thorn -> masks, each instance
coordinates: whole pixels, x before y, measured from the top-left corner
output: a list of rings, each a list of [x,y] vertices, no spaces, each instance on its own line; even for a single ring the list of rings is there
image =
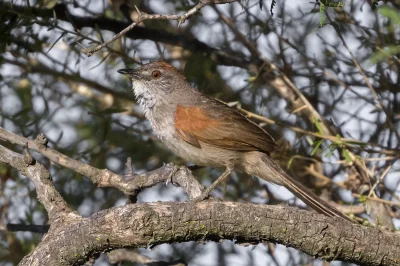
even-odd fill
[[[239,102],[238,101],[234,101],[232,102],[228,102],[227,105],[231,107],[239,107]]]
[[[178,24],[177,28],[179,28],[181,24],[182,24],[187,20],[184,18],[182,18],[178,20]]]
[[[135,8],[138,13],[138,14],[140,18],[142,14],[141,13],[141,12],[135,4],[134,6]]]
[[[83,49],[87,50],[87,49],[84,45],[79,42],[75,42],[83,48]]]

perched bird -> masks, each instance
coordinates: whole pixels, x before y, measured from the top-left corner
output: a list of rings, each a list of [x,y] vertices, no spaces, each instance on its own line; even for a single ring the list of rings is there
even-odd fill
[[[234,170],[240,171],[263,179],[269,182],[284,186],[311,207],[320,213],[333,217],[337,216],[352,221],[348,217],[315,195],[300,183],[291,177],[275,162],[270,158],[270,153],[279,149],[273,138],[263,129],[248,119],[236,110],[213,98],[205,95],[193,88],[176,68],[165,62],[152,62],[136,69],[122,69],[117,72],[126,75],[132,79],[134,93],[153,129],[156,134],[167,147],[177,155],[186,160],[201,166],[218,167],[224,167],[225,171],[197,200],[201,200],[208,196],[209,192],[221,182]]]

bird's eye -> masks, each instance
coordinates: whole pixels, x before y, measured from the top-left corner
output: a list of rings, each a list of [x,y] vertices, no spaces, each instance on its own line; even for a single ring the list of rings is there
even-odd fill
[[[151,73],[153,74],[151,74],[154,79],[157,79],[161,77],[161,72],[157,70],[156,70]]]

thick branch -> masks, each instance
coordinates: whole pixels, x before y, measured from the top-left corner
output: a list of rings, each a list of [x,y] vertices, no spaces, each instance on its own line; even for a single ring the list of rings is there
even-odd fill
[[[34,251],[22,261],[20,265],[60,265],[83,264],[89,257],[101,252],[123,247],[145,247],[168,243],[195,241],[217,241],[225,239],[232,240],[239,244],[251,243],[256,244],[266,241],[278,243],[295,248],[312,256],[327,260],[341,260],[366,265],[398,265],[397,261],[400,256],[400,238],[398,234],[383,232],[378,229],[354,225],[342,219],[334,219],[294,208],[286,207],[227,202],[216,202],[211,201],[198,203],[158,203],[129,205],[102,211],[80,221],[71,223],[67,226],[57,231],[57,237],[51,237],[52,232],[49,232],[46,241],[42,241]]]

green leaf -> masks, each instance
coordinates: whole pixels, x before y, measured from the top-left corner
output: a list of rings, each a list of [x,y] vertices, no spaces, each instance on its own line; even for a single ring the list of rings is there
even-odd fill
[[[330,157],[337,148],[337,145],[335,144],[331,144],[329,147],[330,151],[324,156],[326,157]]]
[[[352,141],[347,141],[344,143],[352,145],[357,145],[363,148],[367,146],[367,143],[361,141],[357,141],[356,140]]]
[[[308,136],[306,136],[306,140],[309,144],[310,145],[315,145],[312,143],[314,143],[312,139]]]
[[[251,77],[250,77],[246,80],[250,83],[254,82],[257,78],[257,76],[253,76]]]
[[[327,0],[321,0],[320,3],[326,5],[324,6],[333,7],[343,7],[345,5],[343,1],[335,2],[334,2]]]
[[[334,2],[327,0],[321,0],[320,3],[320,11],[319,9],[320,17],[320,23],[319,27],[321,28],[325,26],[326,17],[325,10],[326,12],[326,7],[334,7],[332,8],[342,7],[344,6],[344,2],[340,1],[338,2]]]
[[[343,149],[342,152],[343,157],[345,158],[346,162],[351,163],[352,161],[350,154],[348,150],[349,149]]]
[[[366,197],[361,195],[359,199],[360,203],[364,203],[368,200],[367,199]]]
[[[380,62],[384,61],[393,56],[399,53],[400,53],[400,45],[390,45],[384,48],[385,49],[378,48],[378,52],[374,53],[371,57],[370,60],[372,64],[376,64]]]
[[[320,121],[318,121],[318,120],[314,118],[314,119],[313,121],[316,126],[318,130],[321,135],[325,135],[322,128]]]
[[[399,12],[395,10],[396,9],[386,6],[382,6],[384,7],[379,8],[379,13],[383,16],[388,18],[392,20],[394,24],[400,25],[400,16]]]
[[[311,153],[311,156],[315,155],[318,150],[318,149],[322,143],[323,141],[324,140],[319,140],[313,143],[314,147]]]
[[[319,12],[320,16],[320,24],[319,26],[320,28],[324,26],[325,25],[326,17],[325,13],[326,9],[325,5],[324,5],[321,0],[320,4],[320,8]]]
[[[292,156],[289,160],[287,166],[288,169],[290,169],[292,163],[295,157],[296,156]]]

